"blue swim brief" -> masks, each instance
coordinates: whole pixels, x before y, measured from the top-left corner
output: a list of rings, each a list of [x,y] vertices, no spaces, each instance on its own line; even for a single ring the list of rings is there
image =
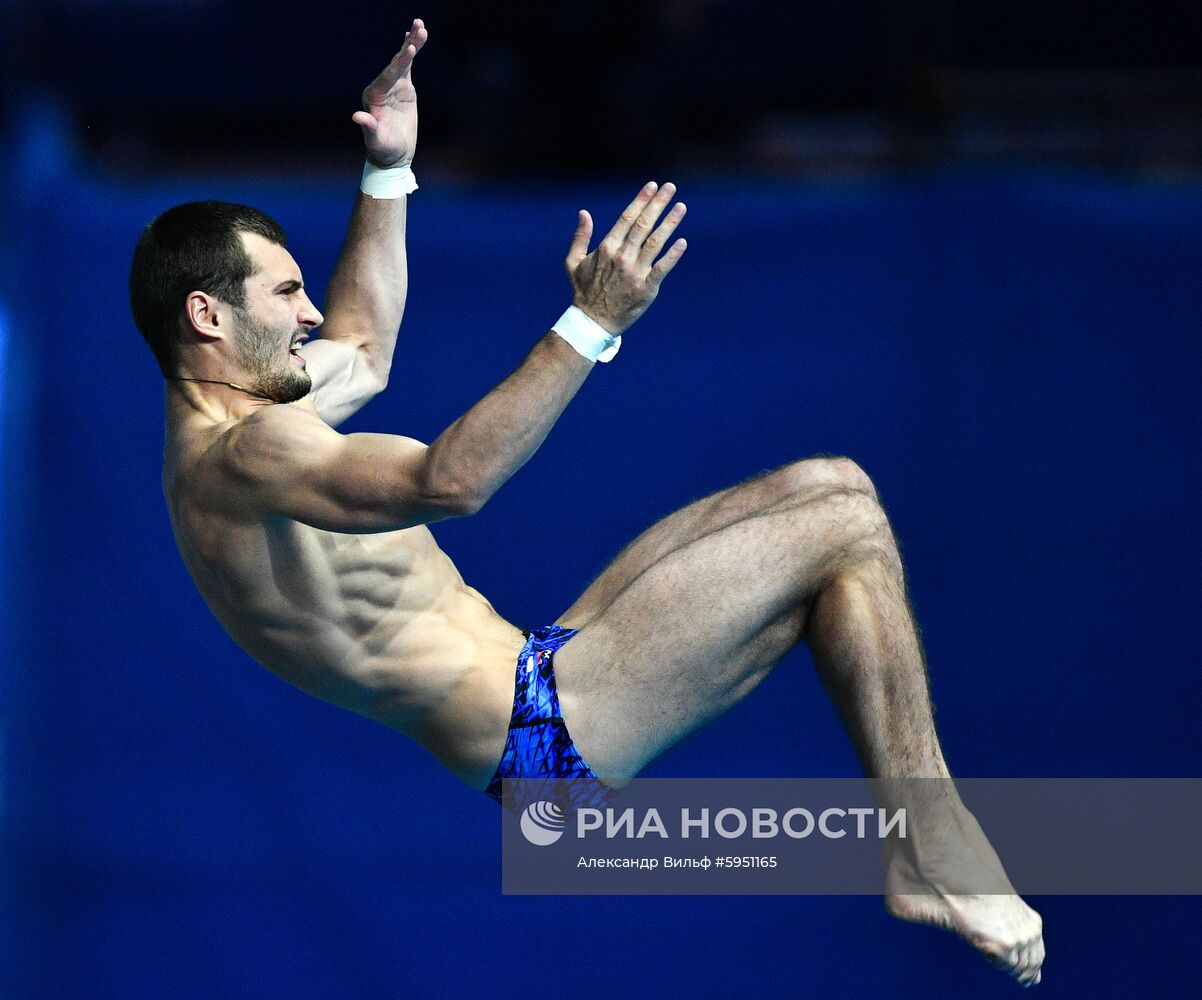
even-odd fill
[[[532,801],[547,800],[556,802],[565,815],[583,807],[602,807],[617,791],[601,781],[584,760],[571,738],[561,713],[553,667],[553,653],[576,634],[577,630],[551,625],[524,632],[528,639],[518,657],[513,708],[506,743],[499,765],[485,792],[502,804],[502,780],[508,781],[504,804],[520,809]]]

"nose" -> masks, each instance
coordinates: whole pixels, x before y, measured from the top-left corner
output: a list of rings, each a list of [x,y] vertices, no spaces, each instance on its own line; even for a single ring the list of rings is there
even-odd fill
[[[308,297],[304,294],[302,306],[297,318],[299,325],[305,326],[311,329],[318,327],[324,322],[324,317]]]

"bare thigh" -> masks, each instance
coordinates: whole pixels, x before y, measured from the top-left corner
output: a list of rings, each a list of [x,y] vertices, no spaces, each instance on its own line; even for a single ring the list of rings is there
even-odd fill
[[[692,504],[655,525],[624,550],[558,621],[581,631],[556,654],[556,673],[567,724],[582,754],[599,775],[617,784],[629,779],[658,754],[744,697],[803,635],[808,600],[838,568],[841,553],[859,537],[876,532],[883,517],[868,478],[847,460],[815,459],[790,465]]]

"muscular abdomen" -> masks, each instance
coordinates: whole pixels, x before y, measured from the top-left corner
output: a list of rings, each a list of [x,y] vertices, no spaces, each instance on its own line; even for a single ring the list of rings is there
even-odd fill
[[[192,511],[178,518],[172,510],[178,545],[203,597],[226,629],[247,653],[283,679],[324,700],[375,719],[415,737],[457,774],[474,774],[500,748],[512,693],[513,663],[522,641],[521,632],[499,617],[485,599],[465,583],[425,526],[369,535],[335,534],[285,519],[233,522],[223,515]]]

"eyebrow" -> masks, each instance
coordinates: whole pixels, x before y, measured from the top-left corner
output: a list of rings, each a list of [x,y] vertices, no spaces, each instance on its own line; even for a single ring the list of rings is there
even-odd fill
[[[293,279],[289,279],[277,285],[274,291],[279,292],[287,291],[290,292],[298,290],[304,287],[303,281]]]

